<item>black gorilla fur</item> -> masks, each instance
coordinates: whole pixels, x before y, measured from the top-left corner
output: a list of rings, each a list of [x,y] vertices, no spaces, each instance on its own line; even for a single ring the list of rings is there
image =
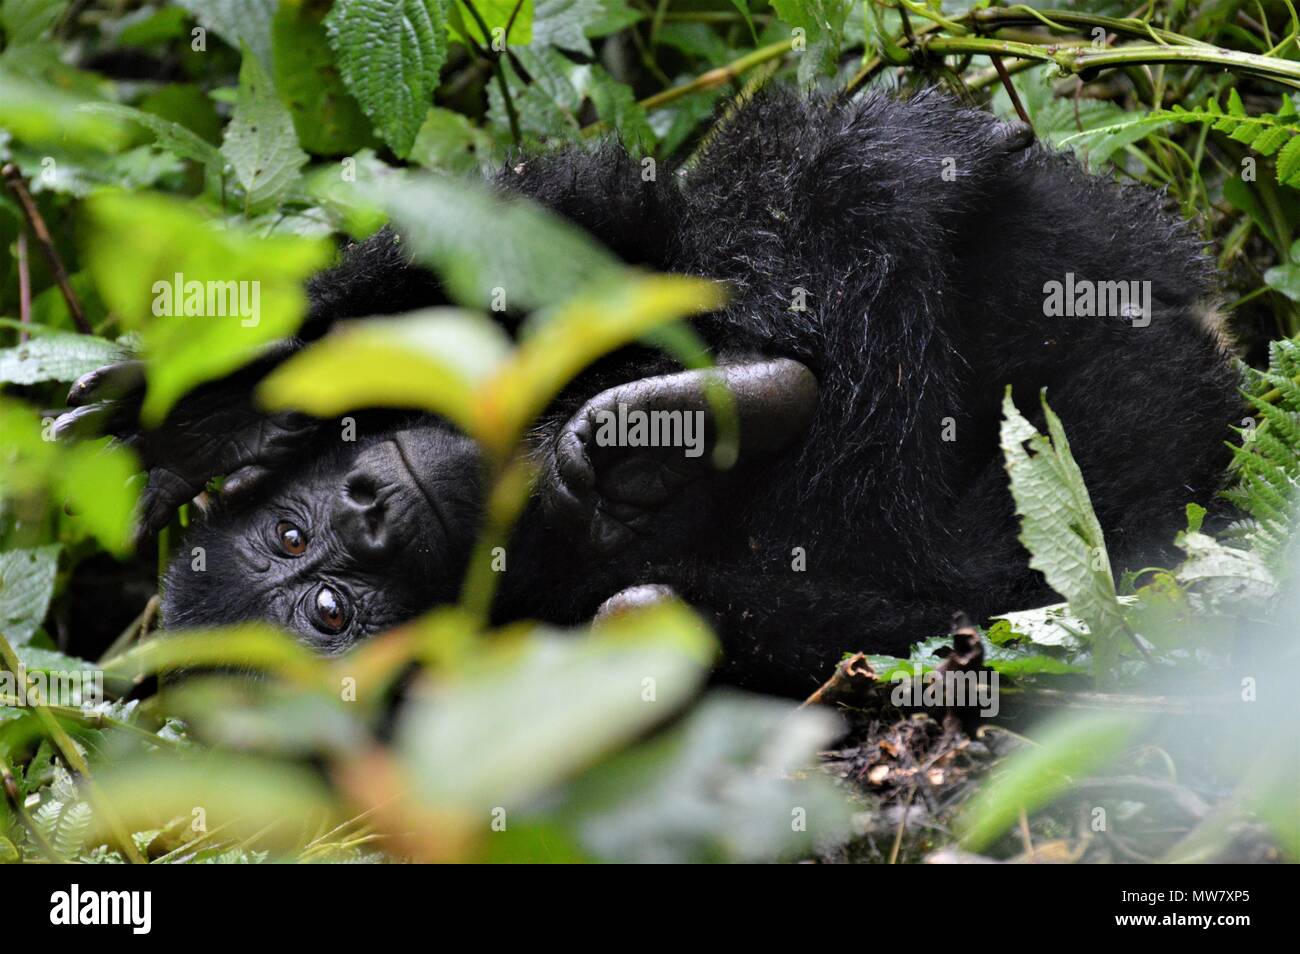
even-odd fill
[[[694,323],[718,354],[794,358],[814,373],[819,391],[807,432],[781,453],[693,483],[654,516],[650,530],[612,552],[596,553],[584,528],[564,527],[535,499],[518,526],[496,609],[498,617],[578,622],[633,583],[665,584],[715,619],[725,647],[723,679],[799,695],[815,687],[845,650],[905,653],[911,641],[941,633],[955,608],[979,616],[1044,604],[1054,598],[1021,549],[998,442],[1001,398],[1010,383],[1017,406],[1041,427],[1040,388],[1064,423],[1118,569],[1160,558],[1182,522],[1186,502],[1212,500],[1227,460],[1223,442],[1240,411],[1230,362],[1200,313],[1211,292],[1209,267],[1188,227],[1162,210],[1160,196],[1086,174],[1072,159],[1031,143],[1024,130],[930,93],[904,101],[874,95],[853,104],[767,93],[727,118],[690,169],[643,182],[641,164],[613,145],[534,156],[503,169],[496,181],[584,227],[630,263],[725,280],[733,289],[729,306]],[[173,628],[270,615],[293,625],[298,583],[259,586],[254,578],[278,559],[264,548],[285,502],[338,494],[338,477],[400,425],[427,435],[411,443],[424,492],[451,499],[454,516],[401,542],[368,568],[353,554],[332,556],[331,579],[346,579],[355,603],[344,638],[310,638],[330,650],[454,596],[478,509],[473,449],[437,421],[376,422],[361,444],[339,448],[336,431],[249,501],[219,505],[190,543],[207,548],[207,573],[192,573],[185,554],[167,575],[165,618]],[[442,301],[436,279],[408,264],[390,232],[350,248],[339,266],[313,280],[306,338],[321,334],[337,319],[408,310]],[[1150,281],[1154,313],[1144,328],[1125,318],[1045,317],[1044,285],[1071,272],[1079,279]],[[637,348],[607,359],[573,385],[546,415],[534,435],[545,468],[575,408],[612,385],[675,370],[664,357]],[[795,547],[806,551],[806,570],[792,568]],[[791,309],[802,288],[807,310]]]

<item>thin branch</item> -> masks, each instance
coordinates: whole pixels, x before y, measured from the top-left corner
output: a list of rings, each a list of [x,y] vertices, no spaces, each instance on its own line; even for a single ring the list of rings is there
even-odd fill
[[[971,36],[956,37],[938,36],[920,40],[917,53],[937,55],[966,54],[1003,55],[1055,64],[1066,73],[1079,74],[1110,67],[1172,63],[1185,65],[1198,64],[1217,66],[1274,80],[1285,85],[1300,88],[1300,63],[1213,47],[1138,44],[1111,49],[1096,50],[1091,48],[1046,46]]]
[[[30,274],[28,257],[27,234],[26,229],[19,229],[16,245],[17,249],[17,262],[19,286],[19,322],[26,327],[31,325],[31,299]],[[19,334],[19,344],[24,343],[30,339],[30,332],[25,328]]]
[[[1007,93],[1014,108],[1021,121],[1032,128],[1032,122],[1025,108],[1006,68],[1000,56],[992,55],[990,59],[1004,88]]]
[[[54,244],[47,226],[29,192],[17,166],[8,162],[0,172],[22,206],[24,214],[44,253],[53,276],[64,298],[75,326],[80,333],[93,334],[80,303],[70,284],[66,270]]]
[[[658,109],[693,93],[717,87],[736,79],[754,67],[783,56],[792,50],[793,39],[764,46],[730,63],[704,73],[689,82],[642,99],[640,105],[648,111]]]
[[[1112,67],[1163,64],[1216,66],[1263,77],[1293,88],[1300,88],[1300,62],[1225,49],[1156,28],[1145,21],[1131,18],[1115,18],[1058,10],[1037,11],[1023,6],[1008,8],[982,8],[955,20],[929,23],[914,29],[915,43],[901,36],[896,44],[910,52],[913,61],[929,55],[971,54],[1007,56],[1037,62],[1053,63],[1063,71],[1074,75]],[[1065,46],[1054,43],[1041,44],[971,35],[966,23],[975,29],[996,30],[1004,26],[1034,24],[1065,32],[1100,27],[1112,33],[1152,41],[1120,47],[1099,49],[1088,46]],[[879,58],[864,65],[846,87],[846,94],[852,95],[886,63]],[[909,11],[923,16],[927,15],[924,7],[908,3]],[[946,26],[957,36],[934,35]]]

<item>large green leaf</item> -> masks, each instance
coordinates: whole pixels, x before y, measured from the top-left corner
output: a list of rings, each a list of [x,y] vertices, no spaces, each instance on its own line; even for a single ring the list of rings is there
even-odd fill
[[[85,335],[55,332],[42,335],[11,348],[0,349],[0,383],[29,384],[46,381],[72,381],[83,374],[121,358],[125,352],[122,346],[101,338]]]
[[[0,129],[6,130],[19,140],[33,144],[78,145],[105,152],[115,152],[127,143],[128,131],[124,124],[111,117],[84,112],[79,108],[88,101],[86,97],[62,90],[20,74],[0,60]]]
[[[196,385],[231,372],[249,360],[261,346],[291,334],[302,320],[307,304],[303,281],[330,260],[331,248],[328,241],[291,236],[263,238],[233,228],[221,230],[190,205],[158,195],[101,193],[87,200],[85,207],[89,228],[84,230],[85,258],[103,300],[127,327],[140,328],[147,365],[148,390],[141,414],[147,423],[156,424],[179,397]],[[232,288],[239,297],[237,314],[209,314],[207,292],[214,292],[213,304],[233,304],[228,293]],[[202,301],[192,300],[183,292],[187,286],[205,289]],[[183,295],[174,295],[178,275]]]
[[[158,145],[179,157],[197,162],[204,168],[206,189],[210,194],[217,195],[219,191],[224,160],[221,153],[211,144],[183,125],[145,111],[114,103],[93,103],[82,105],[82,110],[136,123],[150,130],[156,136]]]
[[[419,408],[442,414],[469,432],[475,427],[475,405],[477,390],[508,357],[511,343],[502,328],[478,313],[434,308],[400,317],[349,323],[280,366],[262,385],[258,394],[271,407],[295,407],[324,417],[364,406]]]
[[[438,270],[452,295],[467,306],[485,309],[504,301],[505,307],[524,310],[557,304],[587,288],[616,280],[624,271],[622,264],[577,226],[522,198],[499,198],[480,185],[456,178],[421,175],[398,181],[378,181],[368,192],[387,209],[416,259]]]
[[[276,10],[277,0],[177,0],[178,4],[188,10],[205,29],[210,30],[236,50],[246,46],[258,59],[264,71],[269,74],[272,69],[271,23]]]
[[[377,127],[380,135],[400,157],[408,154],[429,107],[447,51],[446,0],[339,0],[324,22],[345,84]]]
[[[851,808],[846,797],[818,772],[803,774],[843,728],[828,709],[810,708],[792,711],[792,703],[718,689],[693,711],[681,726],[584,774],[563,792],[552,814],[566,825],[592,856],[609,862],[638,863],[758,862],[811,854],[814,844],[824,849],[847,835]]]
[[[288,105],[301,146],[309,152],[320,155],[348,155],[372,143],[371,124],[343,84],[323,24],[324,13],[319,5],[306,0],[282,0],[272,25],[275,86],[281,100]]]
[[[1105,543],[1082,475],[1071,454],[1062,424],[1043,397],[1041,401],[1051,439],[1040,434],[1017,410],[1008,387],[1004,400],[1001,442],[1016,508],[1021,520],[1020,540],[1030,553],[1030,566],[1042,572],[1049,585],[1068,600],[1073,611],[1086,621],[1098,675],[1110,675],[1117,663],[1127,635],[1121,604],[1117,598]]]
[[[258,397],[270,408],[296,408],[322,417],[365,406],[420,408],[447,416],[498,456],[504,457],[522,436],[526,427],[576,374],[597,358],[683,316],[718,306],[723,299],[719,287],[700,278],[631,273],[622,281],[577,298],[541,317],[519,348],[511,352],[503,332],[485,317],[452,310],[430,310],[402,318],[370,321],[349,326],[288,359],[261,384]]]
[[[665,605],[619,618],[585,636],[541,630],[522,637],[499,635],[476,657],[439,682],[437,690],[417,699],[404,714],[397,733],[397,748],[409,770],[417,797],[438,808],[473,812],[486,829],[489,808],[522,809],[527,801],[674,714],[701,686],[717,645],[699,619],[682,605]]]
[[[0,25],[3,29],[5,44],[11,47],[39,39],[63,17],[68,5],[68,0],[6,0],[0,11]]]
[[[232,166],[236,178],[243,188],[245,213],[250,214],[276,206],[300,178],[300,170],[309,158],[299,147],[292,118],[288,110],[277,96],[267,75],[256,58],[245,54],[241,68],[238,97],[233,117],[226,128],[221,152]]]
[[[132,514],[139,488],[128,481],[137,469],[132,452],[119,447],[106,446],[107,439],[68,447],[46,439],[48,418],[44,423],[28,406],[12,400],[0,399],[0,433],[5,437],[0,452],[0,498],[25,493],[49,493],[60,505],[65,501],[71,505],[74,515],[66,518],[76,522],[114,553],[124,554],[130,547]]]
[[[0,632],[12,646],[22,645],[29,641],[44,619],[53,591],[60,545],[54,544],[31,549],[24,549],[0,552]]]

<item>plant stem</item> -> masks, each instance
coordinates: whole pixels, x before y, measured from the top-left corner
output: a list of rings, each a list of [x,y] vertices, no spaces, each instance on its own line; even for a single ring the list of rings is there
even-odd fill
[[[93,334],[78,298],[70,284],[67,272],[57,251],[50,233],[16,165],[7,162],[0,171],[22,207],[25,216],[45,256],[51,272],[64,298],[73,322],[79,332],[83,334]]]
[[[1039,25],[1062,31],[1090,33],[1093,28],[1100,27],[1109,33],[1137,37],[1171,45],[1213,47],[1201,41],[1173,32],[1152,27],[1148,22],[1135,18],[1118,18],[1067,10],[1037,10],[1021,5],[1007,8],[990,8],[974,10],[959,18],[959,22],[972,24],[978,28],[994,29],[1014,25]]]
[[[16,252],[19,289],[19,320],[22,325],[29,326],[31,321],[31,302],[30,273],[28,257],[27,234],[26,229],[20,229],[17,236],[16,245]],[[19,333],[18,340],[20,344],[27,342],[30,337],[29,331],[25,329]]]
[[[689,82],[653,95],[641,101],[640,105],[648,111],[658,109],[690,94],[719,86],[738,78],[752,68],[785,55],[792,49],[793,40],[784,40],[760,48],[730,63],[706,72]]]
[[[1255,75],[1300,88],[1300,63],[1276,59],[1214,47],[1143,44],[1101,49],[1032,44],[971,36],[954,37],[936,36],[919,39],[914,57],[927,54],[943,56],[957,54],[1003,55],[1055,64],[1063,71],[1074,74],[1112,67],[1168,63],[1213,65]]]

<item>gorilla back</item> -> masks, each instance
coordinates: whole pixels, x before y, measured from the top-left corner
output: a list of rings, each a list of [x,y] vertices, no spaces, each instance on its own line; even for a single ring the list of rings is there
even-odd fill
[[[1162,211],[1159,196],[1094,177],[1035,143],[1029,131],[929,93],[904,102],[881,96],[845,103],[767,94],[725,120],[689,170],[643,182],[640,165],[613,144],[532,156],[501,171],[496,186],[547,205],[635,264],[725,280],[733,291],[728,307],[694,322],[726,373],[740,408],[742,459],[726,474],[678,449],[611,446],[597,439],[598,424],[620,410],[675,410],[708,416],[699,376],[640,348],[614,354],[577,380],[543,416],[532,441],[543,477],[514,535],[495,613],[575,623],[630,586],[668,587],[715,619],[726,650],[723,679],[796,695],[814,688],[844,651],[905,652],[910,642],[942,632],[955,608],[983,617],[1055,599],[1022,550],[997,439],[1001,398],[1008,384],[1021,411],[1037,412],[1042,388],[1065,426],[1117,566],[1157,561],[1180,527],[1186,502],[1212,503],[1227,457],[1223,442],[1239,409],[1230,362],[1203,317],[1211,289],[1206,262],[1186,225]],[[345,449],[302,418],[268,417],[241,403],[271,358],[231,382],[210,386],[184,401],[153,442],[149,511],[156,521],[213,473],[236,474],[228,495],[195,533],[208,554],[205,574],[180,561],[167,573],[165,615],[171,627],[267,616],[333,651],[452,595],[464,569],[480,506],[476,447],[434,418],[371,419],[367,438]],[[409,310],[443,301],[436,278],[409,264],[389,231],[349,249],[339,266],[313,280],[306,339],[324,333],[333,320]],[[73,389],[82,404],[95,392],[94,379]]]

